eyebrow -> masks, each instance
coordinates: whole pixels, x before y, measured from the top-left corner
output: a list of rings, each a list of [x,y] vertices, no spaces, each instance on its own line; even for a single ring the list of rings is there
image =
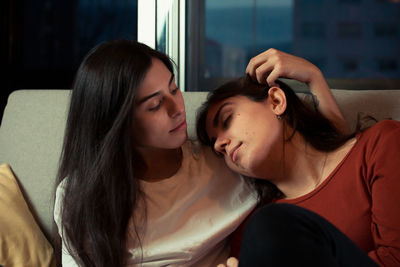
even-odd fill
[[[233,104],[232,102],[225,102],[225,103],[221,105],[218,109],[218,110],[215,115],[213,121],[213,126],[214,128],[218,126],[218,120],[220,113],[225,106]]]
[[[159,91],[158,91],[154,93],[144,97],[137,102],[137,105],[139,105],[145,102],[151,98],[156,96],[161,94],[160,93]],[[174,78],[174,74],[172,73],[168,83],[168,86],[170,86]]]

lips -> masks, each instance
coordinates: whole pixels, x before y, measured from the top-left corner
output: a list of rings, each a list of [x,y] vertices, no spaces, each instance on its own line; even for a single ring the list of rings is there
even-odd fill
[[[187,124],[185,119],[183,122],[179,123],[176,127],[169,131],[171,133],[176,132],[180,130],[186,129]]]
[[[242,142],[241,142],[235,146],[230,152],[229,154],[231,158],[232,162],[236,162],[237,158],[237,155],[239,147],[242,145]]]

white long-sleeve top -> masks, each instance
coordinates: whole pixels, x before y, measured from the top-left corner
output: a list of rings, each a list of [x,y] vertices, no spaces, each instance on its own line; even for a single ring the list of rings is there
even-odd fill
[[[127,266],[214,266],[225,261],[229,254],[229,246],[227,238],[253,209],[256,204],[256,195],[247,185],[242,178],[228,169],[222,159],[215,156],[209,148],[198,146],[189,141],[182,146],[183,158],[181,167],[176,174],[169,178],[158,182],[141,182],[142,189],[145,194],[144,202],[140,202],[135,214],[137,215],[144,214],[144,205],[146,205],[146,218],[138,218],[136,222],[136,231],[140,234],[141,248],[137,247],[135,231],[131,223],[128,232],[127,255]],[[54,217],[61,235],[61,221],[60,212],[66,179],[57,187]],[[63,238],[63,245],[62,260],[63,266],[78,266],[64,246],[67,238]]]

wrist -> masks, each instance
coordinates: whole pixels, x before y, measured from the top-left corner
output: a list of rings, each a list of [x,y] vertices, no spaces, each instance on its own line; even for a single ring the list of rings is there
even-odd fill
[[[315,88],[317,88],[321,86],[327,86],[326,80],[325,79],[321,71],[317,68],[316,69],[312,74],[310,77],[309,81],[307,83],[311,91]]]

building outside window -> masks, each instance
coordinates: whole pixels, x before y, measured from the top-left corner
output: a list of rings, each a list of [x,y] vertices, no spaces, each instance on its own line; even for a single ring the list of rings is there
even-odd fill
[[[400,18],[400,1],[390,0],[369,1],[365,0],[350,1],[336,0],[239,0],[235,1],[219,0],[186,1],[182,0],[145,0],[155,2],[156,14],[164,13],[163,17],[155,17],[158,27],[154,46],[172,55],[179,63],[180,87],[188,91],[207,91],[227,80],[243,75],[248,61],[254,56],[271,47],[305,58],[320,67],[332,88],[367,89],[400,89],[400,36],[399,32]],[[175,38],[177,51],[172,52],[171,47],[166,49],[165,40]],[[173,12],[179,17],[177,27],[173,28],[171,18]],[[142,31],[140,21],[138,31]],[[160,3],[164,2],[162,12]],[[139,6],[139,16],[142,11]],[[169,27],[159,27],[164,24]]]

